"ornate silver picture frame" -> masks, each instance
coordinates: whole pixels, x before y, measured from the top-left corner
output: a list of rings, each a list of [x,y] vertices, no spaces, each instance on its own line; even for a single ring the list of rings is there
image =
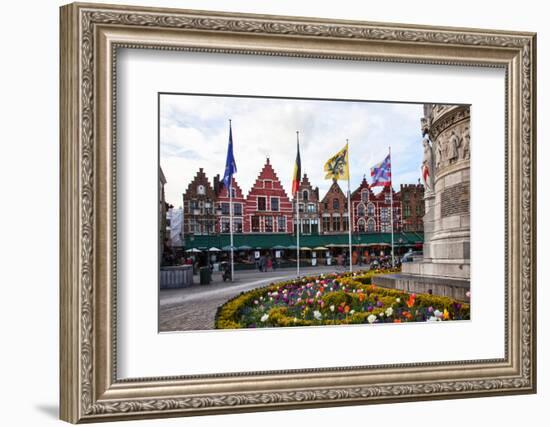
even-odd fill
[[[71,423],[289,409],[527,393],[536,393],[536,72],[536,35],[531,33],[346,21],[76,3],[61,7],[60,118],[61,155],[60,248],[60,418]],[[142,49],[340,60],[498,68],[504,70],[505,140],[487,142],[505,147],[505,211],[504,248],[498,248],[504,258],[504,357],[478,360],[351,366],[229,373],[141,378],[119,378],[116,346],[121,342],[117,324],[117,220],[117,168],[117,52],[121,49]]]

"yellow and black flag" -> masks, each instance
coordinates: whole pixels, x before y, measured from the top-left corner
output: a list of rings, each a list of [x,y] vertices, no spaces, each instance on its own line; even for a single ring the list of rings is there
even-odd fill
[[[324,166],[324,171],[326,172],[325,179],[341,180],[349,179],[349,172],[348,149],[348,145],[346,142],[346,146],[327,161]]]
[[[297,136],[297,152],[292,181],[292,193],[293,195],[297,193],[298,192],[301,179],[301,161],[300,157],[299,138],[299,133],[298,131],[296,132]]]

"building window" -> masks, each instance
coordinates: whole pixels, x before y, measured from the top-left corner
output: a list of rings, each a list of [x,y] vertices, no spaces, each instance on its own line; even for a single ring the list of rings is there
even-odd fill
[[[278,212],[279,210],[279,198],[275,197],[271,197],[270,201],[271,205],[271,211]]]
[[[323,217],[322,222],[323,232],[327,232],[330,231],[330,217]]]
[[[231,196],[232,198],[236,198],[236,192],[235,188],[231,188]]]
[[[200,195],[204,195],[205,193],[205,186],[203,185],[198,185],[197,190],[197,194]]]
[[[373,203],[369,203],[367,206],[367,214],[369,217],[373,217],[375,214],[375,207]]]
[[[303,203],[299,203],[298,208],[300,213],[303,213],[304,211],[304,205]]]
[[[310,213],[316,213],[316,207],[314,203],[309,203],[307,206],[307,212]]]
[[[384,207],[380,209],[381,222],[389,222],[390,212],[390,208]]]
[[[324,210],[328,210],[329,208],[329,204],[328,202],[324,202]]]
[[[364,219],[362,218],[361,217],[358,221],[358,230],[360,233],[364,233],[366,230],[366,223]]]
[[[302,200],[307,201],[308,201],[308,198],[309,194],[307,190],[304,190],[302,194]]]
[[[358,216],[360,217],[364,217],[366,212],[365,205],[362,203],[361,202],[358,206]]]
[[[221,233],[230,233],[230,223],[229,218],[222,218],[221,221]]]
[[[332,219],[332,231],[340,231],[340,217],[338,216],[333,216]],[[337,200],[336,198],[335,200]]]
[[[242,216],[242,204],[240,203],[234,203],[233,206],[233,214],[235,215]]]
[[[349,229],[349,218],[346,216],[344,216],[343,219],[343,231],[348,231]]]
[[[233,222],[234,226],[233,232],[236,233],[242,233],[243,231],[243,223],[242,218],[234,218]]]
[[[302,233],[305,234],[311,234],[310,221],[309,219],[304,219],[302,222]]]
[[[277,222],[278,232],[286,232],[286,217],[282,216],[280,216],[277,218]]]
[[[264,197],[257,197],[257,201],[258,211],[266,211],[266,198]]]
[[[264,218],[265,224],[265,232],[268,233],[272,233],[273,231],[273,217],[269,216],[268,216]]]
[[[318,234],[319,232],[319,223],[318,219],[312,219],[311,222],[311,234]]]
[[[339,210],[339,199],[335,198],[333,200],[333,209],[337,210],[338,208]]]
[[[230,204],[228,203],[221,203],[221,210],[223,215],[229,215],[230,213]]]
[[[391,202],[391,192],[389,192],[385,194],[385,202],[386,204],[390,204]]]
[[[417,205],[416,206],[416,214],[417,216],[421,216],[423,215],[422,210],[422,208],[420,204],[419,204]]]
[[[251,221],[251,226],[252,232],[260,232],[260,217],[256,216],[252,216]]]
[[[411,212],[410,205],[405,205],[404,208],[404,218],[409,218],[411,216]]]
[[[361,201],[364,202],[368,202],[369,198],[369,191],[367,189],[363,189],[361,192]]]
[[[376,224],[374,219],[373,218],[369,218],[367,222],[367,232],[372,233],[370,232],[375,232],[375,226]]]

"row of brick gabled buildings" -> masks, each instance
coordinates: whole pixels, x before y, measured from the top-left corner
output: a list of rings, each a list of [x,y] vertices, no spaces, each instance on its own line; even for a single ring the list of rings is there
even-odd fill
[[[349,218],[347,196],[335,180],[321,200],[318,187],[313,187],[305,173],[298,190],[298,197],[290,200],[268,158],[265,163],[253,185],[246,197],[234,176],[233,181],[233,209],[234,233],[296,233],[296,203],[298,203],[300,232],[304,234],[335,234],[349,232]],[[423,199],[424,187],[419,184],[401,185],[400,191],[396,192],[387,187],[375,194],[370,187],[367,181],[364,177],[359,186],[351,193],[352,221],[352,233],[378,233],[391,231],[390,216],[390,208],[391,190],[393,194],[394,231],[423,231],[424,203]],[[183,230],[184,235],[201,235],[230,233],[230,200],[228,190],[222,185],[219,175],[214,178],[211,184],[202,167],[189,184],[184,195],[184,207]]]

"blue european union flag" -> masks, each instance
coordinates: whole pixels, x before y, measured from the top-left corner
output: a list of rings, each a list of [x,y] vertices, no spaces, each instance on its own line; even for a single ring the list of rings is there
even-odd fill
[[[236,164],[233,152],[233,144],[231,123],[230,123],[228,148],[226,162],[225,170],[223,180],[224,186],[229,190],[232,182],[232,178],[233,174],[237,172]]]

